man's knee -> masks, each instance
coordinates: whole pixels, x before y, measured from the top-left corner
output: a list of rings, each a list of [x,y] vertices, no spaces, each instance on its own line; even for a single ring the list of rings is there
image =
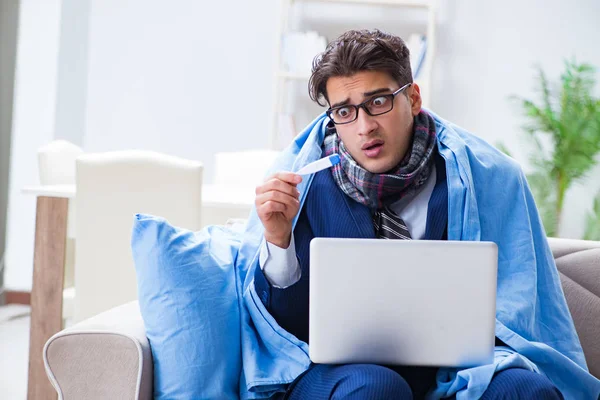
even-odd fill
[[[512,368],[500,372],[494,377],[487,390],[482,397],[482,400],[503,399],[522,399],[527,398],[545,400],[562,400],[563,396],[559,391],[546,376],[530,371],[524,369]]]
[[[367,364],[358,364],[354,365],[347,365],[339,367],[343,370],[343,376],[339,381],[333,393],[332,399],[397,399],[412,399],[412,393],[409,385],[402,376],[388,368],[382,366]]]

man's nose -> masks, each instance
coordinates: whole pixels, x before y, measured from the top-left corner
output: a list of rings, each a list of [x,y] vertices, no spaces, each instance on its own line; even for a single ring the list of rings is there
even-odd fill
[[[375,131],[377,127],[377,123],[374,117],[369,115],[362,107],[358,109],[357,121],[358,135],[368,135]]]

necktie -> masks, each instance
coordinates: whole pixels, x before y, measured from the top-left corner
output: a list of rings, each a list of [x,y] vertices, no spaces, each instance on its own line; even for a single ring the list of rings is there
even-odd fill
[[[373,217],[373,221],[377,238],[390,239],[412,240],[409,230],[402,219],[388,208],[387,207],[377,211]]]

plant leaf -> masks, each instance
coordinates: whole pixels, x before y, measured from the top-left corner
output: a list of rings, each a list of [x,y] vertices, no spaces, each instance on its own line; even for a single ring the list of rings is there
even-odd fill
[[[521,127],[534,145],[534,149],[528,156],[534,171],[527,176],[547,234],[552,235],[558,233],[561,210],[565,195],[569,187],[576,181],[584,179],[597,163],[600,146],[600,99],[593,96],[596,70],[592,65],[567,60],[558,85],[552,85],[541,68],[537,67],[539,102],[514,96],[510,99],[518,101],[528,121]],[[596,237],[600,230],[600,199],[596,199],[594,206],[595,219],[590,216],[585,234]],[[543,146],[548,141],[542,140],[544,136],[550,140],[550,146]]]

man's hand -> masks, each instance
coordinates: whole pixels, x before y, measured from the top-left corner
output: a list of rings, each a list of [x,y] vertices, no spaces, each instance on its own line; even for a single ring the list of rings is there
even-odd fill
[[[288,248],[291,239],[292,229],[292,222],[299,210],[299,192],[296,187],[302,180],[302,176],[289,172],[279,172],[270,177],[261,185],[256,188],[256,195],[255,204],[258,215],[265,229],[264,234],[267,241],[281,248]]]

